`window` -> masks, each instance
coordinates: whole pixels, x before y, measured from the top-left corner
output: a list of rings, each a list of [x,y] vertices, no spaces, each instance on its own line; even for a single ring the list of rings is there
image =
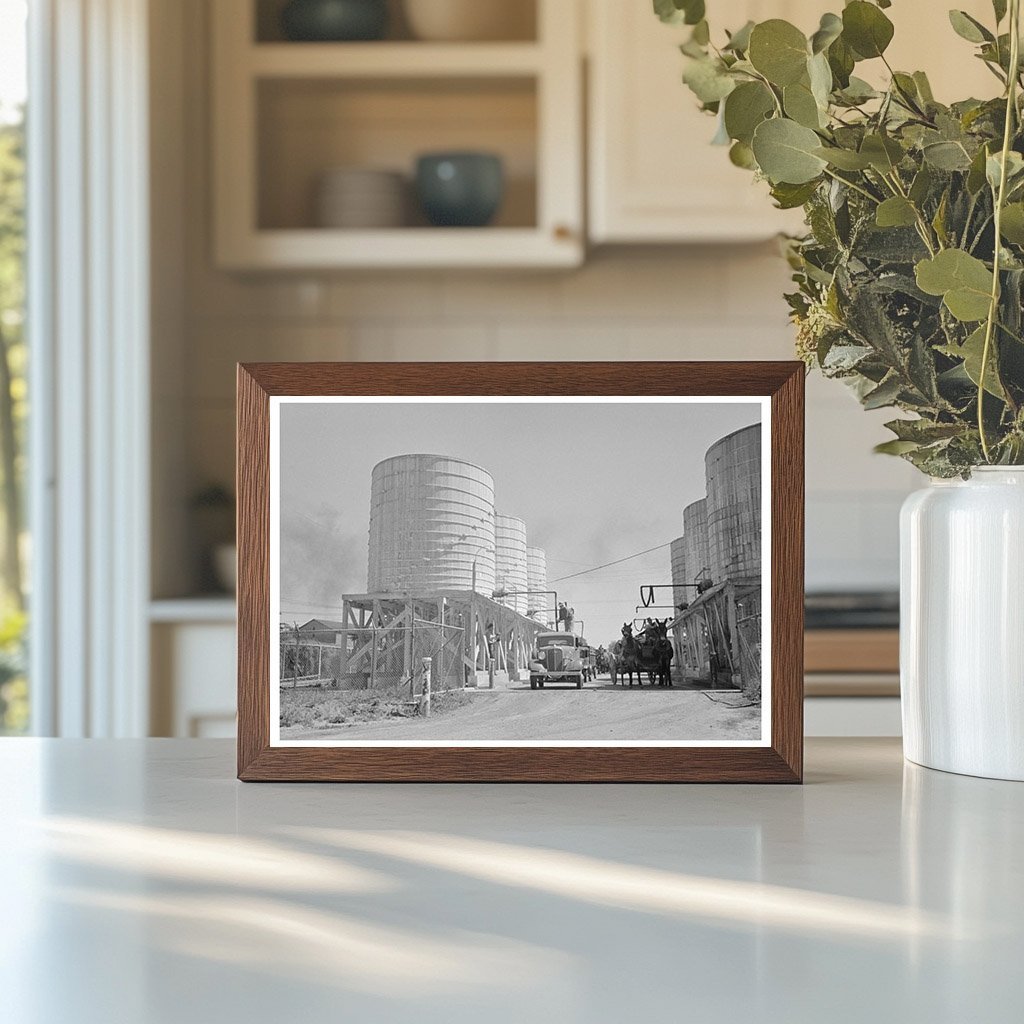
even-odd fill
[[[26,648],[27,623],[26,564],[29,553],[25,511],[25,450],[27,410],[25,316],[25,212],[26,0],[0,0],[0,735],[25,732],[29,721],[29,701]]]

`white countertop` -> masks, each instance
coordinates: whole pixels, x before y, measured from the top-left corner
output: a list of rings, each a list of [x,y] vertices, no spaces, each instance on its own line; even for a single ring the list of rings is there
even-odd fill
[[[221,741],[72,741],[0,740],[0,994],[8,1024],[163,1024],[167,1022],[474,1022],[662,1022],[923,1022],[1016,1022],[1024,1016],[1024,785],[944,775],[903,763],[894,740],[810,740],[805,787],[645,786],[243,785],[234,782],[233,744]]]

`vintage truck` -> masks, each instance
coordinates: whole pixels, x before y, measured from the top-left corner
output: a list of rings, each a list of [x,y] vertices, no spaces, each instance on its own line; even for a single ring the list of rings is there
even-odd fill
[[[546,632],[538,634],[529,662],[531,689],[544,688],[546,683],[574,683],[577,688],[582,688],[586,672],[585,664],[580,646],[580,638],[570,633],[562,632]]]

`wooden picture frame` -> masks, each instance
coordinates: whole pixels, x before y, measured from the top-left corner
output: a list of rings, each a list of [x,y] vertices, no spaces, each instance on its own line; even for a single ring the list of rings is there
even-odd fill
[[[802,781],[803,732],[804,366],[788,362],[495,363],[301,363],[239,364],[237,373],[238,495],[238,778],[244,781],[681,782],[794,783]],[[443,746],[278,746],[271,743],[271,665],[280,655],[271,645],[278,628],[271,623],[271,400],[300,397],[310,399],[343,396],[476,396],[515,401],[517,396],[534,396],[651,401],[650,396],[750,396],[770,412],[762,435],[770,439],[770,493],[765,500],[772,528],[762,543],[770,555],[770,691],[767,702],[771,736],[762,735],[760,746]]]

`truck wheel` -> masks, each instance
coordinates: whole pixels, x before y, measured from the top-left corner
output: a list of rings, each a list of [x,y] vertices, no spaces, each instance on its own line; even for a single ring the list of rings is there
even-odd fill
[[[531,676],[530,681],[530,686],[531,690],[536,690],[538,687],[538,681],[536,677]]]

